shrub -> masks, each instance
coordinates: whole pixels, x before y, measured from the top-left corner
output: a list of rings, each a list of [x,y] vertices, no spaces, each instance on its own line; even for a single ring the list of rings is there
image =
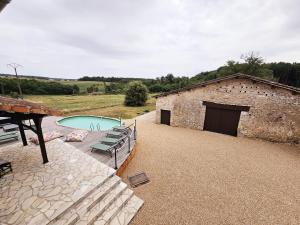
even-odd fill
[[[19,98],[19,94],[16,92],[10,92],[10,97],[13,98]]]
[[[125,102],[124,102],[126,106],[144,106],[148,98],[148,90],[146,86],[139,81],[133,81],[135,82],[130,82],[129,85],[127,92],[126,90]]]

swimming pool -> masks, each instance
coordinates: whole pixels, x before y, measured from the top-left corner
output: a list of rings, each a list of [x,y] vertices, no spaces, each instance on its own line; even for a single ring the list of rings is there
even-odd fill
[[[111,127],[118,126],[121,124],[120,120],[112,118],[95,116],[70,116],[72,117],[67,117],[59,120],[58,119],[57,124],[64,126],[73,128],[82,129],[93,131],[97,131],[102,130],[100,131],[109,130],[113,128]]]

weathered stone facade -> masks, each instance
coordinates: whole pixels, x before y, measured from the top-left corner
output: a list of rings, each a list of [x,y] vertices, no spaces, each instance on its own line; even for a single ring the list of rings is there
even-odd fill
[[[206,106],[202,104],[205,101],[223,104],[250,106],[249,112],[241,112],[240,122],[238,128],[238,136],[243,136],[260,138],[272,141],[281,142],[300,142],[300,97],[299,93],[280,87],[270,85],[266,83],[258,82],[245,78],[233,78],[208,84],[207,86],[193,88],[189,90],[184,90],[180,92],[163,95],[157,98],[156,107],[156,122],[160,123],[160,109],[171,111],[171,126],[177,126],[203,130],[205,116]]]

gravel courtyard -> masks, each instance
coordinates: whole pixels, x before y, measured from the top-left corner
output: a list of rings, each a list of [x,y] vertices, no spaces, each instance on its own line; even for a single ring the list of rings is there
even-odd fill
[[[145,171],[152,182],[134,189],[135,193],[144,200],[145,204],[133,221],[132,225],[181,224],[189,224],[193,225],[204,224],[260,224],[265,225],[270,224],[300,224],[300,147],[286,144],[278,144],[264,141],[245,138],[238,138],[214,133],[154,124],[155,113],[151,112],[137,118],[138,132],[137,154],[131,162],[123,175],[124,180],[127,181],[127,177],[139,171]]]

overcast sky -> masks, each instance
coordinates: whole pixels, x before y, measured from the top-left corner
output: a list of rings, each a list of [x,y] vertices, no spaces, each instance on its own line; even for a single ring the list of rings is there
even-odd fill
[[[16,62],[23,65],[19,73],[53,77],[78,78],[84,75],[122,76],[135,77],[155,77],[172,73],[178,76],[191,76],[203,71],[212,70],[226,63],[229,59],[240,60],[240,55],[245,52],[256,51],[268,62],[275,61],[287,61],[291,62],[300,61],[300,0],[254,0],[248,1],[232,0],[104,0],[13,0],[0,14],[0,73],[13,73],[5,64],[12,62]]]

